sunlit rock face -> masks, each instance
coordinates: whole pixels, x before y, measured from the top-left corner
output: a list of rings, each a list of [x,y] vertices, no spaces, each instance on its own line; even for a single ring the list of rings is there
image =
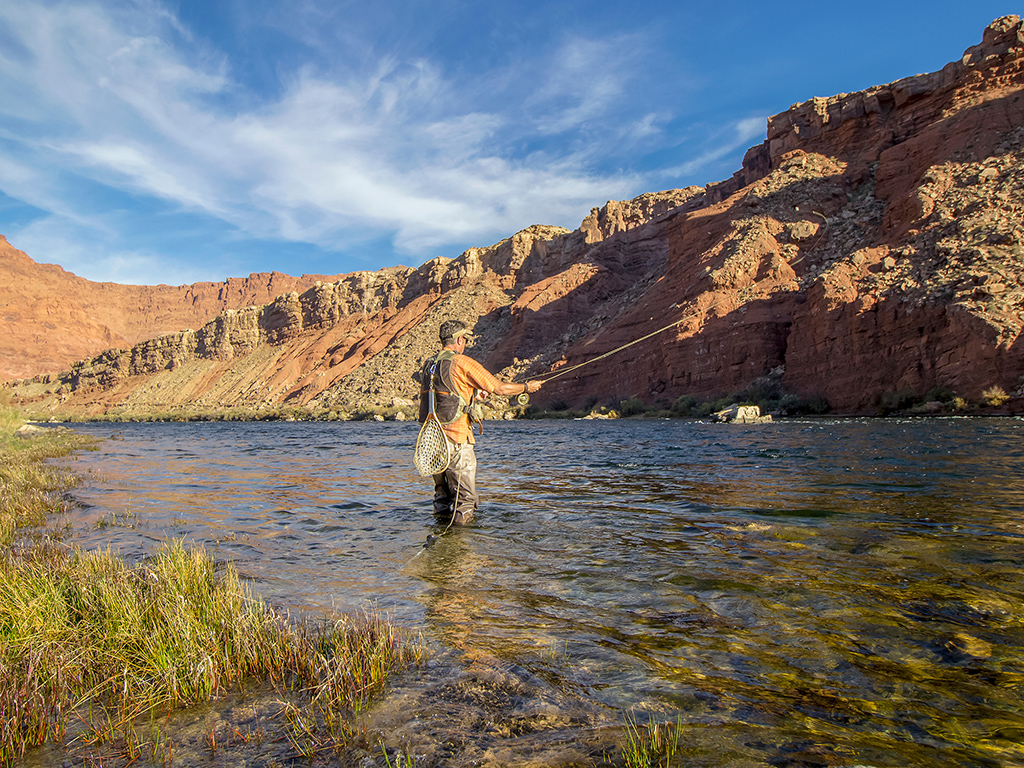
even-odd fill
[[[1003,17],[985,29],[982,42],[941,70],[862,91],[798,104],[768,121],[766,140],[746,153],[741,170],[722,183],[647,194],[594,209],[576,230],[534,225],[496,244],[423,264],[326,278],[259,275],[222,284],[145,287],[89,283],[2,245],[0,268],[6,271],[5,376],[53,375],[17,386],[15,395],[66,411],[98,412],[114,407],[143,410],[185,405],[201,407],[297,405],[337,410],[419,397],[412,374],[437,347],[437,326],[451,315],[476,323],[474,356],[505,377],[542,377],[568,371],[547,383],[534,400],[578,406],[635,397],[649,404],[736,392],[767,375],[794,396],[825,398],[838,412],[874,412],[886,393],[945,388],[971,400],[996,385],[1012,396],[1006,408],[1019,407],[1024,379],[1024,341],[1020,335],[1024,300],[1024,46],[1018,17]],[[608,358],[575,368],[616,349]]]

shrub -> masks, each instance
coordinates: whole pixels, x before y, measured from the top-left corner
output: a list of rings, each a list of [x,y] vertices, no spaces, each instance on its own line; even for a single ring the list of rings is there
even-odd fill
[[[982,392],[982,405],[993,407],[1002,405],[1010,399],[1008,394],[999,386],[992,386]]]
[[[784,394],[781,384],[777,377],[769,376],[761,376],[736,395],[737,403],[760,404],[779,400]]]
[[[675,416],[691,416],[699,403],[698,399],[691,395],[683,395],[676,399],[672,404],[670,409]]]
[[[623,417],[627,417],[635,415],[639,415],[647,412],[647,407],[641,399],[634,397],[630,397],[620,402],[620,412]]]
[[[954,403],[957,398],[957,394],[947,387],[939,385],[929,390],[922,399],[926,402],[932,402],[936,401],[950,404]]]
[[[904,411],[922,402],[922,398],[911,390],[898,390],[900,391],[884,393],[881,398],[878,407],[879,415],[889,415],[896,412]]]

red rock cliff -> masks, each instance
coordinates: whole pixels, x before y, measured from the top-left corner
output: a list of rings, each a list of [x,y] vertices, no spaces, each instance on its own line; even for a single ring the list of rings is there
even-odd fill
[[[232,278],[220,283],[201,283],[179,286],[139,286],[87,281],[55,265],[38,264],[0,235],[0,379],[13,379],[66,370],[71,363],[111,347],[128,345],[186,328],[198,328],[225,310],[267,303],[279,294],[308,288],[316,282],[337,279],[318,275],[295,277],[276,272],[252,274],[247,278]]]
[[[944,69],[864,91],[801,103],[770,119],[765,142],[747,152],[741,170],[724,183],[647,195],[595,209],[575,231],[536,225],[488,248],[471,248],[455,259],[436,259],[418,268],[361,273],[305,288],[258,307],[223,313],[195,332],[178,333],[84,361],[51,383],[38,382],[21,394],[53,408],[94,412],[110,408],[264,406],[285,402],[337,410],[417,395],[410,375],[435,348],[439,321],[453,315],[477,321],[477,356],[507,377],[550,376],[536,401],[581,405],[636,397],[650,404],[668,404],[682,395],[713,396],[771,383],[797,396],[826,398],[838,412],[874,412],[885,396],[907,389],[921,395],[940,386],[974,401],[995,385],[1019,399],[1024,389],[1024,343],[1021,332],[1024,297],[1024,44],[1018,17],[1004,17],[985,30],[983,41]],[[118,334],[143,334],[124,313]],[[185,325],[169,306],[160,310],[171,328]],[[95,325],[94,338],[113,323]]]

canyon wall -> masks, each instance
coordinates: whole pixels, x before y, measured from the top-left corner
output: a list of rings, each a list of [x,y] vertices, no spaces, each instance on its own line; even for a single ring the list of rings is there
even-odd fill
[[[71,363],[112,347],[127,346],[185,328],[198,328],[224,311],[269,302],[282,293],[306,289],[318,281],[329,281],[340,276],[307,275],[295,277],[276,272],[251,274],[248,278],[231,278],[219,283],[208,282],[177,286],[143,286],[91,282],[52,264],[38,264],[0,236],[0,379],[15,379],[66,370]]]
[[[810,100],[768,120],[765,142],[747,152],[741,169],[724,183],[654,193],[594,209],[575,231],[535,225],[489,247],[470,249],[456,258],[281,287],[275,297],[224,305],[196,326],[176,318],[186,313],[168,295],[146,323],[134,319],[132,303],[114,333],[127,340],[58,374],[24,382],[14,389],[20,399],[54,411],[97,413],[113,408],[140,411],[179,407],[268,407],[290,403],[337,411],[418,396],[412,374],[437,347],[436,328],[449,315],[476,322],[478,341],[471,353],[504,376],[550,378],[535,400],[579,406],[636,397],[650,404],[666,404],[683,395],[706,397],[735,392],[767,376],[796,396],[825,399],[840,413],[871,413],[888,393],[945,388],[974,401],[991,386],[1005,389],[1019,408],[1024,390],[1024,217],[1024,41],[1018,17],[1003,17],[986,29],[981,43],[941,70],[857,93]],[[160,315],[175,332],[131,344]],[[234,291],[240,297],[283,286],[283,275]],[[94,344],[115,324],[89,316]],[[69,317],[57,317],[55,338],[70,328]]]

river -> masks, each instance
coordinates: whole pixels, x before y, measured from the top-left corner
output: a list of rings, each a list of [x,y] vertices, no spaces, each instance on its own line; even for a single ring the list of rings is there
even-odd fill
[[[433,755],[437,764],[555,764],[593,754],[605,732],[625,717],[684,724],[684,765],[1004,766],[1024,764],[1021,694],[1024,681],[1024,419],[798,419],[748,427],[675,420],[488,422],[477,446],[482,505],[474,524],[423,543],[444,529],[430,512],[431,482],[417,476],[410,461],[418,425],[398,422],[87,424],[74,428],[108,439],[73,463],[88,479],[77,491],[70,540],[88,547],[111,547],[130,560],[141,559],[172,538],[206,546],[228,561],[266,600],[296,615],[379,610],[436,649],[437,664],[397,680],[375,721],[418,747],[452,733],[450,755]],[[425,725],[456,682],[464,694],[456,710],[449,695],[442,725]],[[474,701],[467,680],[486,691]]]

